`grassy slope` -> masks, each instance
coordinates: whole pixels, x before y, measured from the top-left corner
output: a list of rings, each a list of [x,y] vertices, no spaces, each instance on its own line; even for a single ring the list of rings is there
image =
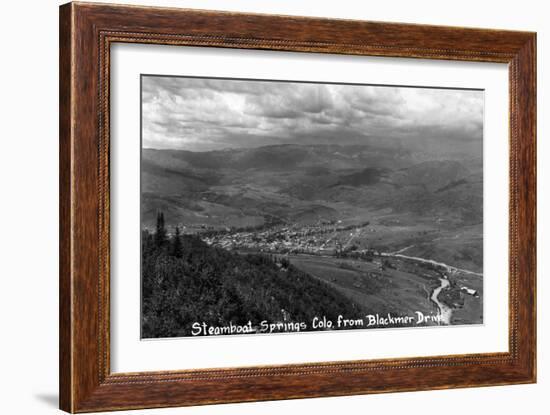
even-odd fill
[[[429,300],[430,292],[439,284],[436,274],[424,277],[410,270],[388,269],[381,271],[376,263],[370,263],[360,260],[298,256],[290,256],[290,261],[298,268],[328,283],[354,301],[365,308],[371,314],[377,313],[384,314],[389,312],[396,315],[411,314],[416,311],[420,311],[426,314],[436,313],[438,308]]]

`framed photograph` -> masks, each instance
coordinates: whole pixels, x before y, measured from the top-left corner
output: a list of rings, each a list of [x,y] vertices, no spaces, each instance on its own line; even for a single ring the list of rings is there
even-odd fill
[[[536,382],[536,83],[536,34],[525,32],[80,3],[70,3],[60,7],[60,407],[68,413],[527,383]]]

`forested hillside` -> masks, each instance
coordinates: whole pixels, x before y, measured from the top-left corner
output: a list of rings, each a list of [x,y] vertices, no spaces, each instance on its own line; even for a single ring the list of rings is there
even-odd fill
[[[159,212],[155,232],[144,230],[142,234],[142,338],[187,336],[191,334],[191,325],[195,322],[216,326],[224,326],[230,323],[244,325],[251,321],[254,326],[264,319],[270,322],[291,321],[309,321],[316,316],[334,319],[340,314],[351,316],[358,315],[362,310],[326,284],[297,269],[286,261],[279,262],[269,255],[259,254],[243,255],[207,245],[195,235],[181,235],[177,227],[170,237],[164,223],[164,215]]]

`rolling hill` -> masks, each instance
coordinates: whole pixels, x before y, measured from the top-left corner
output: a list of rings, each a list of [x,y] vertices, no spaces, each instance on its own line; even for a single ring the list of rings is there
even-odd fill
[[[288,221],[345,220],[349,212],[385,210],[400,215],[413,215],[421,218],[448,217],[457,225],[482,223],[482,180],[480,160],[427,160],[428,155],[400,150],[354,145],[276,145],[249,149],[237,149],[203,152],[143,149],[142,158],[142,202],[143,222],[147,227],[153,224],[156,210],[162,208],[174,224],[201,225],[212,227],[231,226],[258,226],[268,217]]]

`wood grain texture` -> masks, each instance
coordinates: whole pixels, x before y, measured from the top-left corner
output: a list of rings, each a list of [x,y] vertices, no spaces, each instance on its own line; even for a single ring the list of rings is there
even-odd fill
[[[536,72],[536,37],[533,33],[416,25],[229,13],[80,3],[70,3],[60,8],[60,408],[69,412],[79,412],[342,395],[534,382],[536,377],[535,263],[536,259]],[[470,355],[302,364],[277,366],[136,373],[110,373],[109,312],[109,146],[109,89],[110,45],[117,42],[202,46],[456,60],[509,63],[510,72],[510,313],[509,352]]]
[[[68,411],[73,409],[72,386],[73,382],[72,357],[72,313],[71,262],[72,246],[70,233],[71,229],[71,175],[72,171],[71,164],[72,156],[71,152],[72,130],[71,122],[73,118],[71,104],[73,99],[71,85],[72,73],[71,69],[72,43],[72,21],[69,7],[60,9],[59,70],[59,101],[60,105],[59,122],[60,141],[59,168],[59,189],[60,193],[59,210],[59,237],[60,243],[59,250],[60,254],[59,263],[60,276],[59,289],[59,341],[60,357],[59,362],[60,384],[60,395],[59,399],[60,407]]]

